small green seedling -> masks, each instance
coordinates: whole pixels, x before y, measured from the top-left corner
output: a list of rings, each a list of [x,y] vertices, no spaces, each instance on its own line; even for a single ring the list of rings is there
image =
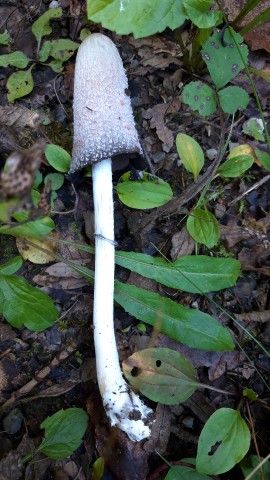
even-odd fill
[[[28,57],[21,51],[17,51],[5,54],[0,56],[0,67],[5,67],[12,66],[20,69],[24,69],[31,63],[30,67],[26,70],[19,70],[11,74],[7,80],[8,96],[8,101],[12,103],[17,99],[27,95],[34,89],[34,82],[32,74],[32,70],[36,63],[40,63],[45,64],[58,73],[63,70],[63,63],[67,61],[72,56],[79,46],[78,44],[68,39],[62,39],[49,41],[45,41],[41,49],[40,49],[42,38],[48,35],[52,32],[50,21],[57,18],[62,18],[62,8],[52,8],[47,11],[32,24],[32,31],[37,41],[37,58],[34,60]],[[8,45],[10,40],[8,32],[6,31],[0,37],[0,44]]]

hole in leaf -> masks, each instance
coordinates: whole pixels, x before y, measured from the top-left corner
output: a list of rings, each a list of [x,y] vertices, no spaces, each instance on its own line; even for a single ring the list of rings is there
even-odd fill
[[[204,57],[207,61],[210,61],[210,55],[207,53],[206,54],[205,52]]]
[[[211,41],[211,46],[214,46],[215,48],[216,43],[213,41]]]
[[[208,95],[206,98],[207,101],[210,101],[211,99],[210,95],[209,97]]]
[[[201,104],[199,108],[201,109],[199,110],[203,110],[204,108],[204,104]]]
[[[231,71],[235,73],[238,69],[238,65],[236,64],[235,64],[231,67]]]
[[[136,377],[137,377],[141,374],[142,370],[141,369],[137,367],[133,367],[131,371],[131,376]]]
[[[217,441],[213,446],[212,444],[210,451],[208,452],[208,456],[210,456],[214,455],[214,454],[222,443],[222,439],[221,441]]]
[[[198,101],[199,98],[198,95],[195,95],[194,98],[195,101]]]
[[[232,43],[230,44],[229,45],[230,48],[234,48],[234,46]]]
[[[157,360],[156,363],[156,367],[160,367],[162,362],[160,361],[162,360]]]

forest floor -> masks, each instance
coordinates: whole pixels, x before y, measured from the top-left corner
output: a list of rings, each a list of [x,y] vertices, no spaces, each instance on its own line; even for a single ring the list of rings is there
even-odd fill
[[[254,389],[260,402],[251,402],[245,417],[256,433],[257,446],[262,458],[270,451],[269,358],[259,345],[243,333],[242,326],[257,339],[267,351],[270,344],[270,291],[269,287],[270,203],[270,182],[267,171],[255,163],[247,173],[237,178],[213,181],[209,191],[213,196],[208,207],[218,220],[220,228],[220,243],[210,250],[202,245],[197,246],[185,228],[186,217],[195,205],[204,186],[199,182],[195,189],[193,177],[180,164],[175,142],[177,133],[189,134],[200,144],[206,156],[205,172],[217,154],[222,138],[229,139],[228,150],[242,143],[266,151],[265,140],[256,140],[243,132],[245,121],[260,115],[246,75],[241,73],[234,80],[234,85],[242,86],[252,96],[248,107],[233,117],[220,113],[204,118],[194,113],[181,100],[182,87],[190,80],[179,45],[172,31],[140,39],[129,36],[122,37],[91,24],[90,31],[106,33],[119,49],[128,76],[130,94],[139,136],[153,172],[171,185],[175,201],[166,210],[166,206],[152,210],[133,210],[122,204],[115,192],[115,233],[118,249],[155,255],[157,251],[172,262],[183,255],[203,254],[240,260],[242,272],[234,287],[207,296],[175,291],[117,266],[116,275],[122,282],[133,284],[172,299],[187,307],[197,308],[215,317],[232,332],[237,344],[235,350],[227,352],[212,352],[189,348],[161,334],[154,335],[150,326],[142,330],[140,322],[115,304],[115,325],[120,360],[125,359],[134,352],[151,346],[171,348],[183,354],[196,368],[200,381],[230,392],[240,392],[245,388]],[[0,318],[1,427],[0,438],[0,480],[7,480],[87,480],[93,478],[92,465],[100,455],[106,458],[106,472],[102,478],[124,480],[162,479],[169,469],[156,451],[172,462],[184,458],[195,457],[200,433],[206,420],[218,407],[238,408],[238,395],[230,396],[209,390],[199,390],[187,401],[180,405],[166,406],[149,402],[156,411],[155,431],[149,441],[135,444],[107,424],[97,387],[92,322],[93,288],[89,282],[59,261],[44,264],[25,260],[18,274],[49,295],[59,310],[59,318],[53,326],[41,332],[34,332],[26,328],[14,329],[4,318]],[[72,109],[75,54],[59,73],[37,62],[32,69],[34,87],[31,93],[13,103],[8,103],[6,82],[14,67],[2,68],[0,74],[0,153],[1,169],[11,152],[29,148],[40,139],[72,151],[73,114]],[[58,238],[94,245],[93,206],[91,178],[81,176],[71,179],[67,176],[57,195],[51,215],[55,223]],[[89,413],[91,420],[81,447],[66,460],[53,460],[42,456],[27,464],[21,464],[20,458],[34,449],[42,439],[41,423],[49,416],[67,407],[81,407]],[[0,54],[21,50],[30,58],[35,58],[37,46],[31,27],[34,21],[49,8],[46,0],[11,1],[0,1],[1,32],[8,28],[13,46],[0,46]],[[63,13],[62,19],[53,21],[50,39],[68,38],[79,43],[81,28],[90,26],[85,21],[85,3],[74,0],[60,0]],[[269,74],[270,30],[261,48],[254,33],[250,47],[249,61],[250,65]],[[93,268],[93,255],[67,246],[59,245],[57,255]],[[269,129],[269,84],[257,75],[255,84]],[[15,237],[1,235],[1,264],[18,254]],[[214,478],[229,480],[244,478],[238,466],[232,472]],[[41,170],[43,176],[54,171],[43,157]],[[181,32],[183,40],[188,43],[191,33],[189,24]],[[149,169],[147,162],[141,159],[136,169]],[[115,171],[113,179],[116,184],[123,171]],[[225,311],[237,319],[239,326],[233,323]]]

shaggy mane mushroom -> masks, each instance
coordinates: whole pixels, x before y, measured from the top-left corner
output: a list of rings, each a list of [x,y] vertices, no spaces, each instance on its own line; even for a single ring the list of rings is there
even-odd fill
[[[152,412],[131,389],[124,379],[120,368],[114,330],[113,309],[114,277],[114,226],[111,158],[122,153],[142,152],[134,122],[130,99],[126,92],[128,85],[121,58],[115,45],[109,38],[96,32],[85,39],[78,50],[75,71],[74,96],[74,139],[72,161],[70,172],[72,173],[92,163],[93,192],[95,215],[95,276],[93,321],[98,383],[104,406],[111,423],[127,433],[131,440],[139,441],[150,436],[150,416]]]

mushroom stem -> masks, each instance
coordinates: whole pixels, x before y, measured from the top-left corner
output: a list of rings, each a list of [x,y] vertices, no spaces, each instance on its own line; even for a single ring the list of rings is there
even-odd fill
[[[114,280],[114,226],[111,158],[92,164],[93,193],[95,218],[95,275],[94,298],[94,308],[93,317],[97,375],[99,387],[105,409],[112,425],[118,426],[121,430],[125,431],[131,440],[136,441],[149,437],[150,433],[150,428],[144,421],[151,411],[130,388],[124,379],[120,368],[114,329],[113,306]]]

